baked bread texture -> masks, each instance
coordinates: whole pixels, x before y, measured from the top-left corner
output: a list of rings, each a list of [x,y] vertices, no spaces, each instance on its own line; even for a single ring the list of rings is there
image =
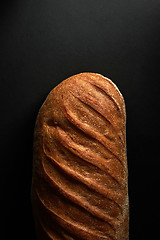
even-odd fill
[[[31,195],[37,235],[37,240],[129,240],[129,214],[128,191],[128,176],[126,150],[126,117],[124,100],[121,93],[112,81],[102,75],[93,73],[82,73],[73,76],[65,80],[52,90],[45,101],[40,110],[36,121],[34,137],[33,172]]]

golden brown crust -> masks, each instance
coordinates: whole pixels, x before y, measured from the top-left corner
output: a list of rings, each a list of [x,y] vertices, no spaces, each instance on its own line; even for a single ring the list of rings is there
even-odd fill
[[[39,112],[36,123],[34,141],[34,159],[32,189],[32,201],[37,231],[38,240],[43,240],[52,239],[57,240],[64,239],[69,240],[73,239],[96,240],[128,240],[128,234],[129,209],[128,202],[128,187],[127,183],[128,179],[126,151],[126,135],[125,130],[126,124],[125,105],[123,97],[116,86],[108,79],[99,74],[89,73],[80,73],[65,80],[51,91]]]

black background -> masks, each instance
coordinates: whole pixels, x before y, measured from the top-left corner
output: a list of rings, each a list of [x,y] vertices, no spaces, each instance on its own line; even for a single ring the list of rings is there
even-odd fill
[[[160,99],[159,92],[159,66],[158,62],[160,55],[160,1],[140,0],[48,0],[21,0],[6,1],[1,5],[0,22],[0,60],[1,119],[1,173],[4,191],[2,196],[6,204],[0,207],[5,211],[5,240],[13,239],[22,240],[34,239],[34,229],[30,199],[30,190],[32,170],[32,144],[35,119],[41,105],[52,88],[69,76],[82,72],[95,72],[111,78],[123,94],[126,102],[127,118],[127,136],[129,179],[130,213],[130,240],[157,239],[160,225],[159,214],[159,169],[160,165],[159,150],[159,103]]]

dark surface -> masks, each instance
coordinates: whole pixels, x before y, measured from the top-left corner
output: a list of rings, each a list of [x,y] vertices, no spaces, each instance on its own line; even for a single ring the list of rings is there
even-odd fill
[[[1,120],[1,169],[1,173],[4,189],[3,194],[5,214],[5,240],[14,238],[18,240],[34,239],[34,229],[30,199],[30,190],[32,170],[32,143],[35,119],[40,107],[50,90],[63,80],[74,74],[87,71],[100,73],[112,79],[117,85],[123,94],[126,101],[127,117],[127,134],[129,177],[130,211],[130,240],[157,239],[158,229],[160,223],[159,216],[159,169],[160,165],[159,154],[159,104],[160,100],[159,91],[159,74],[160,36],[159,32],[160,22],[160,2],[156,0],[151,1],[147,0],[140,1],[136,0],[112,1],[102,0],[98,1],[92,0],[61,0],[57,1],[49,0],[44,1],[17,0],[13,1],[6,1],[1,5],[0,26],[1,37],[0,42],[0,60]]]

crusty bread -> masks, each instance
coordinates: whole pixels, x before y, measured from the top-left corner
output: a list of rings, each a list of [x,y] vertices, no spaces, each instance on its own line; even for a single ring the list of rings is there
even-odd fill
[[[126,122],[125,105],[123,97],[117,87],[108,79],[99,74],[89,73],[81,73],[66,79],[51,91],[41,108],[38,115],[35,128],[34,143],[33,169],[32,192],[32,202],[35,219],[37,236],[37,240],[72,240],[76,239],[89,240],[128,240],[129,211],[128,196],[128,178],[126,148]]]

